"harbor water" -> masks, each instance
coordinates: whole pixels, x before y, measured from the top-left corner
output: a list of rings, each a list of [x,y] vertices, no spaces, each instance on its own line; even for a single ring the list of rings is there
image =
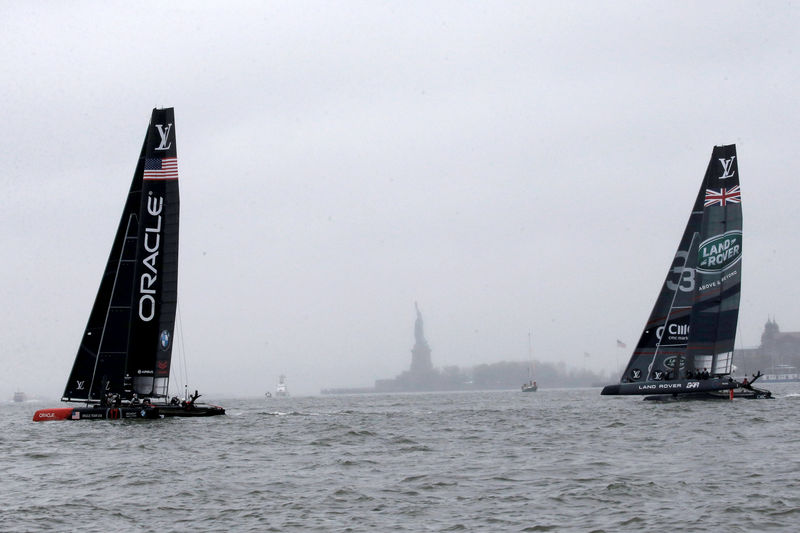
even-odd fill
[[[776,400],[647,402],[638,397],[601,397],[598,389],[545,389],[527,395],[517,391],[236,399],[210,398],[227,408],[227,416],[197,419],[31,422],[34,410],[59,403],[0,404],[0,531],[410,531],[704,531],[721,528],[727,533],[759,531],[796,531],[800,522],[800,383],[772,385]]]

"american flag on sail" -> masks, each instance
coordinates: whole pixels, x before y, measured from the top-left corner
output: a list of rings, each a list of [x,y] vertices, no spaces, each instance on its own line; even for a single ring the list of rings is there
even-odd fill
[[[706,189],[704,206],[706,207],[716,205],[725,206],[729,203],[741,203],[740,190],[740,186],[738,185],[730,189],[721,188],[720,190]]]
[[[171,158],[146,158],[145,161],[143,179],[148,180],[164,180],[177,179],[178,177],[177,157],[173,157]]]

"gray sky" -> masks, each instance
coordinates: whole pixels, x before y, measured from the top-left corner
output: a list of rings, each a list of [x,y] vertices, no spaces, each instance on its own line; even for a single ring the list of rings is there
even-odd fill
[[[535,358],[603,371],[628,360],[630,350],[616,351],[617,337],[634,346],[672,259],[714,144],[737,143],[743,196],[745,246],[738,346],[757,345],[767,315],[775,315],[783,330],[800,330],[796,205],[797,100],[800,10],[796,2],[348,2],[95,2],[5,2],[0,5],[3,88],[0,164],[2,275],[0,399],[18,389],[55,398],[62,392],[107,258],[152,107],[175,106],[181,189],[180,307],[191,385],[211,394],[263,395],[284,372],[294,393],[317,393],[321,387],[366,386],[409,368],[415,300],[419,300],[435,367],[527,359],[527,331],[532,330]]]

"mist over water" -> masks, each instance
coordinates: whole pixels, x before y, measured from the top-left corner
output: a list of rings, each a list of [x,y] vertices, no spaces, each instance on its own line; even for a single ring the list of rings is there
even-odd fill
[[[630,353],[618,354],[616,339],[634,345],[670,266],[714,144],[737,144],[744,217],[743,279],[737,348],[758,346],[766,316],[776,317],[784,331],[799,331],[796,234],[797,183],[793,163],[800,110],[792,88],[800,84],[798,4],[709,1],[694,4],[614,2],[464,4],[453,0],[400,4],[352,0],[346,8],[334,3],[299,4],[163,2],[124,4],[9,2],[0,3],[7,80],[0,132],[1,239],[9,259],[0,264],[2,307],[0,399],[19,389],[39,396],[60,394],[70,373],[124,206],[152,108],[174,106],[180,189],[179,314],[191,388],[233,396],[263,395],[285,373],[293,392],[311,395],[330,387],[367,387],[408,370],[416,300],[424,314],[434,367],[443,368],[528,360],[527,333],[532,331],[534,359],[618,376]]]
[[[544,390],[528,395],[516,391],[223,400],[209,399],[228,408],[228,416],[205,419],[167,419],[158,421],[30,422],[32,412],[42,404],[5,404],[0,407],[0,478],[0,531],[56,530],[113,531],[191,530],[196,531],[695,531],[724,523],[725,532],[793,530],[800,513],[800,446],[795,419],[800,400],[800,384],[771,385],[778,398],[772,401],[646,402],[634,397],[600,398],[598,389]]]

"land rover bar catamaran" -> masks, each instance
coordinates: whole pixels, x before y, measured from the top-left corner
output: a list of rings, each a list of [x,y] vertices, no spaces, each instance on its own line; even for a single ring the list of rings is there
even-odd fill
[[[82,406],[39,410],[33,416],[34,421],[59,420],[142,418],[148,419],[172,416],[209,416],[225,414],[224,408],[197,403],[198,394],[169,397],[169,383],[177,302],[179,199],[176,135],[173,108],[153,110],[135,173],[96,298],[62,397],[63,402],[79,402]]]
[[[772,393],[751,385],[762,375],[759,371],[749,382],[746,377],[740,381],[732,376],[733,366],[732,361],[739,309],[742,260],[742,222],[741,197],[735,144],[715,147],[680,243],[653,309],[619,383],[604,387],[601,395],[649,395],[647,399],[692,398],[770,398]]]

